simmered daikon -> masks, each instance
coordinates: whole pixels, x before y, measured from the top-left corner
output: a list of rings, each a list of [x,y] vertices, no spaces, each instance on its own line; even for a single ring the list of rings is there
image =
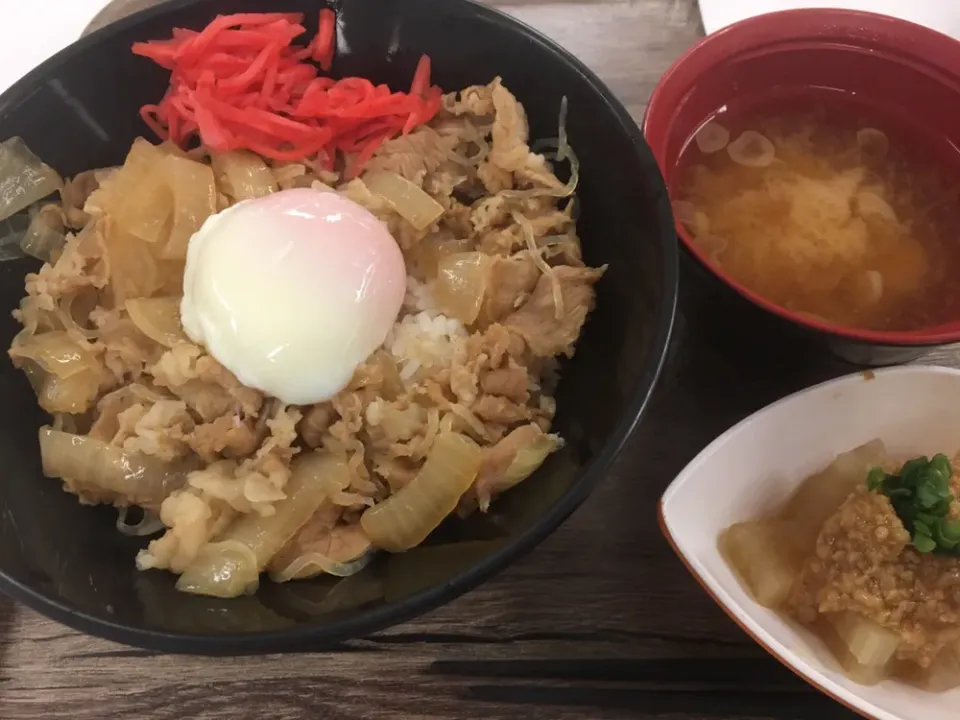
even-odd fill
[[[831,650],[846,674],[861,684],[876,684],[888,674],[888,667],[900,642],[900,635],[857,613],[846,611],[839,613],[824,615],[817,626],[820,636]]]
[[[951,462],[942,454],[894,463],[880,440],[874,440],[837,456],[826,468],[802,481],[781,508],[769,516],[732,525],[720,536],[719,548],[750,594],[763,606],[780,611],[809,628],[827,646],[846,675],[860,684],[873,684],[894,676],[925,689],[940,691],[960,685],[960,597],[953,588],[960,569],[960,524],[951,510],[957,481]]]
[[[721,537],[720,546],[721,550],[756,600],[766,607],[777,608],[786,600],[800,572],[801,556],[791,544],[790,539],[793,530],[789,523],[774,520],[766,521],[750,521],[736,524],[727,529]]]
[[[945,645],[928,667],[923,667],[916,663],[908,662],[900,663],[896,668],[896,675],[901,678],[926,690],[937,692],[943,692],[960,686],[960,638]]]
[[[806,552],[811,552],[824,523],[857,486],[863,484],[867,474],[873,466],[882,465],[886,458],[885,446],[878,440],[874,440],[839,456],[823,470],[804,480],[783,508],[781,516],[793,522],[794,542]]]

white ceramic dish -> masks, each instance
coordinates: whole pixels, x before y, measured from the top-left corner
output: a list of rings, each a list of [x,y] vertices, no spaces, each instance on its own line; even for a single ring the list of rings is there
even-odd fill
[[[956,38],[960,38],[960,3],[940,0],[860,0],[698,0],[705,31],[709,34],[748,17],[767,13],[800,8],[838,8],[865,11],[888,15],[923,25]]]
[[[912,366],[853,374],[804,390],[760,410],[716,439],[683,470],[660,500],[660,519],[665,535],[695,577],[736,622],[763,647],[814,686],[872,720],[956,720],[960,715],[960,688],[946,693],[928,693],[895,681],[885,681],[875,686],[861,686],[846,678],[823,645],[814,636],[754,602],[740,584],[717,550],[717,538],[723,529],[736,522],[755,518],[778,506],[804,478],[827,465],[836,455],[876,438],[883,440],[892,454],[933,454],[941,451],[951,456],[960,446],[960,370],[936,367]]]

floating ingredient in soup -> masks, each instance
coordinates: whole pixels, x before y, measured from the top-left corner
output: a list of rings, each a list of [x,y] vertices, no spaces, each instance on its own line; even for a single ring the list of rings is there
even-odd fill
[[[946,177],[916,150],[917,139],[903,131],[903,141],[851,115],[849,108],[824,104],[821,109],[790,115],[758,109],[724,114],[724,125],[735,136],[723,152],[703,152],[698,133],[680,155],[673,213],[702,255],[740,285],[782,308],[835,325],[872,330],[910,331],[938,325],[960,317],[960,295],[949,280],[960,267],[960,249],[952,239],[960,226],[960,207]]]
[[[857,144],[859,148],[863,159],[869,161],[879,161],[886,158],[889,150],[889,140],[886,134],[876,128],[866,127],[858,130],[856,134]]]
[[[707,121],[697,132],[694,138],[697,145],[701,152],[709,154],[721,151],[726,148],[730,140],[730,133],[725,127],[714,121]]]
[[[696,235],[696,241],[698,245],[712,262],[717,263],[718,259],[727,248],[727,241],[722,237],[705,233]]]
[[[681,201],[674,201],[673,206],[674,214],[677,220],[688,228],[696,237],[705,236],[709,231],[709,219],[705,213],[696,209],[692,203]]]
[[[727,146],[727,152],[731,160],[736,163],[747,167],[762,168],[769,166],[774,160],[776,156],[776,150],[774,145],[767,137],[755,131],[748,130],[744,132],[735,140]]]
[[[874,270],[867,270],[857,275],[853,278],[852,291],[854,300],[858,300],[867,305],[872,305],[880,302],[883,296],[883,276],[878,272]]]
[[[896,213],[890,205],[877,190],[860,190],[855,197],[855,212],[860,216],[866,219],[872,216],[880,220],[895,224],[898,222]]]

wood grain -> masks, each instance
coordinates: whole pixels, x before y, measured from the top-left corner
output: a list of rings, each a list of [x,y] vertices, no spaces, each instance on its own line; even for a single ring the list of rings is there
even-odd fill
[[[160,656],[83,636],[0,598],[0,718],[22,720],[96,720],[126,717],[156,720],[180,718],[492,718],[615,718],[752,719],[853,718],[852,714],[814,692],[758,649],[703,593],[666,546],[653,520],[656,500],[677,471],[712,438],[745,415],[788,392],[849,369],[837,363],[810,359],[786,346],[730,348],[696,296],[683,299],[671,364],[647,420],[613,473],[581,510],[527,559],[475,591],[425,617],[366,640],[348,643],[339,653],[223,659]],[[601,75],[638,119],[658,76],[701,34],[694,0],[498,0],[494,4],[561,42]],[[157,0],[116,0],[91,25],[98,27]],[[927,357],[924,362],[960,365],[958,350],[949,349]],[[777,382],[754,369],[764,361],[779,369]]]

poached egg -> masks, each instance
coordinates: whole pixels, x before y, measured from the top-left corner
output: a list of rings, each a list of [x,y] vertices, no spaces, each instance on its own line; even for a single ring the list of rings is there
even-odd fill
[[[247,387],[255,388],[288,404],[307,405],[329,400],[348,384],[356,368],[384,342],[400,311],[406,289],[406,271],[402,253],[386,226],[365,208],[330,190],[292,189],[237,204],[210,217],[188,243],[180,321],[188,338],[201,345]]]

